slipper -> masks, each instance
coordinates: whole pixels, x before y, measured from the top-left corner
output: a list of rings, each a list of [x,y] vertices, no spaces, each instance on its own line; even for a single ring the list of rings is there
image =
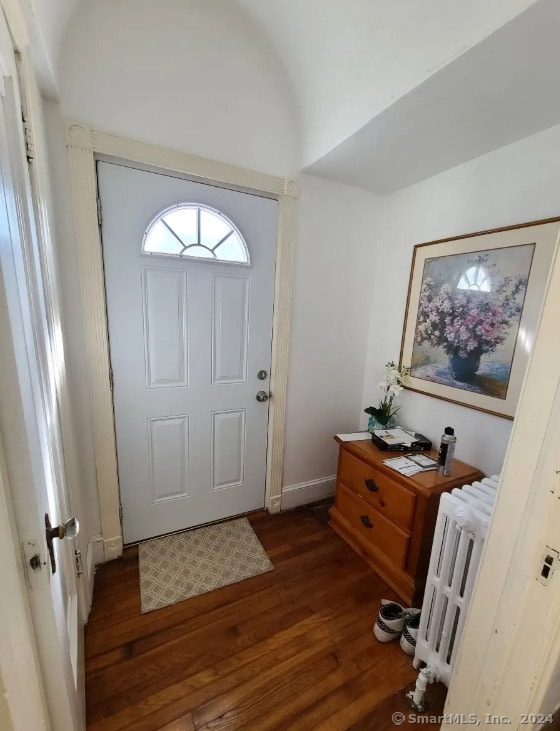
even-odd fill
[[[382,600],[378,616],[373,629],[375,637],[381,642],[388,642],[398,638],[404,629],[408,618],[414,615],[419,614],[420,610],[411,608],[411,609],[404,608],[400,604],[386,600]]]
[[[414,656],[419,628],[420,622],[420,613],[410,616],[406,621],[406,623],[400,638],[400,647],[407,655]]]

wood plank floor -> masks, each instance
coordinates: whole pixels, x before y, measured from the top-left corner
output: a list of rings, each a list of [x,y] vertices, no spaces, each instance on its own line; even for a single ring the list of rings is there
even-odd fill
[[[396,728],[390,717],[396,712],[409,713],[403,695],[417,677],[410,660],[396,642],[381,644],[373,637],[372,626],[382,598],[397,599],[395,593],[328,527],[326,506],[306,507],[271,517],[264,512],[250,516],[251,523],[275,567],[273,571],[141,616],[137,548],[127,549],[121,559],[99,567],[96,577],[93,608],[86,632],[86,690],[88,730],[95,731],[185,731],[195,729],[242,730],[289,729],[368,730],[383,731]],[[429,688],[430,715],[442,712],[445,692],[443,685]],[[422,724],[423,729],[439,729],[439,724]]]

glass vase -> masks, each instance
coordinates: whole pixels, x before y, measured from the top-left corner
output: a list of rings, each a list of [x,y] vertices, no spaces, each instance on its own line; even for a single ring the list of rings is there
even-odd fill
[[[398,425],[394,417],[390,417],[386,423],[382,423],[376,416],[370,415],[368,423],[368,430],[371,434],[375,430],[382,430],[395,428]]]

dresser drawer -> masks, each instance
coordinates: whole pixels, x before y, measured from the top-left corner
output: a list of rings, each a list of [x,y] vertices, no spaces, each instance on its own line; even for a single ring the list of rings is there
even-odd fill
[[[339,483],[336,498],[336,508],[350,525],[355,534],[376,548],[398,567],[404,567],[408,548],[409,536],[403,531],[388,520],[369,504]]]
[[[406,530],[411,529],[413,520],[415,503],[415,495],[398,483],[348,452],[342,452],[338,478],[348,488],[355,492],[369,504],[390,520]]]

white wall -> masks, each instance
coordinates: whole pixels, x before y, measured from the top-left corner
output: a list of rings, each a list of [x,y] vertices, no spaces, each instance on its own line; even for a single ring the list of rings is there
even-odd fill
[[[301,181],[294,289],[287,414],[286,444],[283,485],[292,488],[308,482],[327,478],[336,472],[337,449],[332,436],[338,432],[354,431],[358,428],[363,385],[374,266],[374,229],[379,198],[375,194],[303,174]],[[305,493],[316,498],[324,493]],[[283,500],[283,507],[294,503]]]
[[[62,111],[65,116],[89,123],[96,128],[229,163],[277,175],[292,175],[300,169],[300,134],[295,102],[282,65],[259,31],[234,3],[223,0],[118,0],[84,0],[72,17],[62,44],[58,71]]]
[[[560,125],[488,154],[384,198],[382,219],[377,232],[377,258],[363,406],[374,405],[378,398],[377,384],[381,377],[384,363],[392,359],[398,361],[413,246],[419,243],[480,230],[560,215]],[[401,422],[423,432],[437,444],[444,427],[448,425],[455,427],[458,440],[456,456],[488,473],[495,473],[501,468],[511,428],[510,421],[418,394],[406,392],[401,397]],[[367,423],[363,414],[362,425]]]

